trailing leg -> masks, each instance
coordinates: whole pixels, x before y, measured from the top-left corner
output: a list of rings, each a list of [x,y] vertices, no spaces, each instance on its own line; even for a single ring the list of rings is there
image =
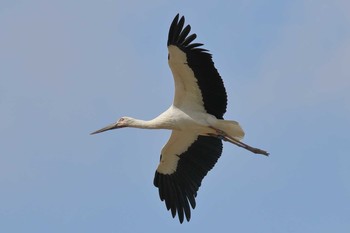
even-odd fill
[[[214,136],[219,138],[225,141],[231,142],[231,143],[243,148],[252,152],[256,154],[261,154],[267,156],[269,155],[269,153],[265,151],[258,148],[252,147],[228,135],[223,131],[219,129],[217,129],[213,127],[210,128],[213,128],[216,132],[218,134],[214,135],[210,134],[209,136]]]

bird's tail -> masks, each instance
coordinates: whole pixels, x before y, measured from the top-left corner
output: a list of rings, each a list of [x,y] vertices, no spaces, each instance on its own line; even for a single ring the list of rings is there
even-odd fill
[[[239,124],[238,122],[231,120],[218,120],[217,125],[215,126],[216,128],[221,130],[227,134],[229,136],[236,139],[237,140],[241,140],[243,139],[245,134],[242,128]]]
[[[213,128],[217,129],[217,133],[218,133],[217,137],[221,138],[222,140],[230,142],[236,145],[252,152],[256,154],[260,154],[268,156],[269,154],[267,151],[256,148],[242,142],[240,141],[242,140],[244,136],[244,132],[242,128],[240,127],[239,123],[235,121],[225,120],[218,120],[215,127]],[[216,136],[214,135],[209,135],[212,136]]]

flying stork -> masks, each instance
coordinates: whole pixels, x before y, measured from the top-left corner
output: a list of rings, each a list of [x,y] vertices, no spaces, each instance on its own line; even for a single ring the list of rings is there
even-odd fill
[[[168,109],[157,117],[148,121],[140,120],[129,117],[122,117],[116,122],[92,133],[96,134],[109,130],[127,127],[150,129],[165,129],[172,130],[170,138],[161,151],[160,162],[156,170],[153,183],[158,188],[161,201],[165,201],[166,208],[171,211],[173,217],[178,216],[180,223],[184,221],[185,216],[188,222],[191,217],[191,208],[194,209],[196,205],[195,197],[203,179],[214,166],[222,152],[222,141],[227,141],[257,154],[269,155],[266,151],[252,147],[242,142],[245,133],[237,121],[224,120],[223,116],[226,111],[227,101],[227,94],[222,80],[212,60],[211,54],[203,48],[201,43],[193,43],[197,34],[189,34],[191,29],[190,24],[184,27],[185,19],[177,14],[171,24],[167,40],[168,54],[168,62],[174,78],[175,92],[173,103]]]

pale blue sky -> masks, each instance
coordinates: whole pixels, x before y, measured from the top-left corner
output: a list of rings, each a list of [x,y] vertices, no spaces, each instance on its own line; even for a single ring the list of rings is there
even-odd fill
[[[350,103],[350,2],[345,0],[325,1],[260,1],[256,0],[218,1],[86,1],[2,0],[0,6],[0,232],[165,232],[276,232],[350,232]],[[157,190],[152,183],[161,148],[168,139],[169,132],[125,129],[93,136],[88,134],[110,123],[125,115],[145,119],[153,118],[169,106],[173,97],[173,80],[167,64],[166,42],[169,25],[177,13],[183,14],[198,38],[213,54],[214,62],[224,80],[229,97],[229,107],[225,118],[239,120],[246,132],[245,142],[269,150],[271,157],[256,156],[225,142],[222,158],[204,180],[197,197],[197,207],[192,213],[191,222],[180,225],[177,219],[173,219],[159,198]]]

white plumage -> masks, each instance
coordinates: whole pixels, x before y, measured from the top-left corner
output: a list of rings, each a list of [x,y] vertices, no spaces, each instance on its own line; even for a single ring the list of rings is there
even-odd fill
[[[269,155],[266,151],[251,147],[240,141],[244,136],[244,132],[237,122],[223,119],[227,104],[227,98],[226,91],[221,78],[215,67],[210,54],[204,49],[200,47],[204,44],[192,43],[196,37],[196,34],[189,35],[191,29],[189,25],[184,28],[184,18],[177,15],[171,25],[168,37],[168,61],[174,78],[175,92],[173,104],[168,109],[153,120],[145,121],[123,116],[116,122],[92,133],[94,134],[117,128],[128,127],[151,129],[167,129],[172,130],[171,137],[161,151],[161,158],[154,179],[154,184],[159,190],[160,199],[165,202],[167,209],[171,210],[173,218],[177,213],[181,224],[185,216],[188,222],[191,216],[190,207],[195,208],[195,197],[203,179],[208,171],[212,169],[222,152],[222,140],[230,142],[258,154]]]

